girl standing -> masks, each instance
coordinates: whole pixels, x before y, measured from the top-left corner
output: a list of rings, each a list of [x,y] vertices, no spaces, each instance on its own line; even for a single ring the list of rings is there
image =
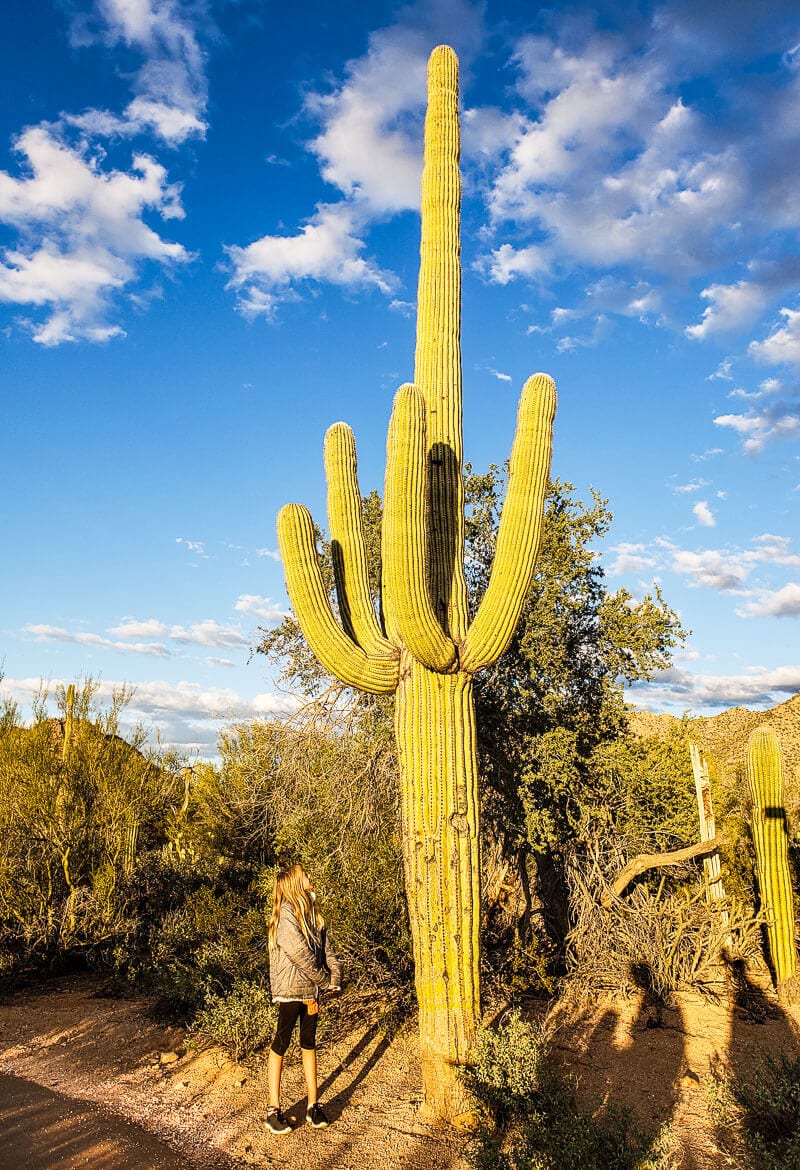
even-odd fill
[[[341,989],[341,966],[329,943],[324,920],[315,906],[315,897],[310,879],[299,864],[278,871],[276,876],[273,909],[268,929],[272,1001],[279,1003],[277,1030],[268,1055],[269,1110],[264,1125],[273,1134],[285,1134],[292,1129],[280,1108],[280,1086],[283,1062],[295,1025],[298,1021],[303,1070],[307,1091],[306,1122],[315,1127],[328,1126],[328,1120],[317,1100],[316,1032],[320,992],[325,989],[335,993]]]

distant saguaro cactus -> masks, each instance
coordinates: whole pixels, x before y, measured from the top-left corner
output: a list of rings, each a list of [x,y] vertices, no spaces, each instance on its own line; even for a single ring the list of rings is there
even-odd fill
[[[781,997],[793,999],[797,996],[797,959],[792,889],[788,858],[788,836],[784,797],[783,771],[781,750],[776,734],[769,726],[755,728],[749,737],[747,753],[747,777],[752,802],[751,825],[755,849],[761,904],[767,918],[767,939],[778,992]]]
[[[523,387],[492,576],[473,621],[469,625],[464,565],[464,510],[460,336],[460,197],[457,57],[448,46],[439,46],[429,58],[415,381],[398,389],[388,433],[382,537],[382,613],[379,621],[370,596],[354,438],[343,422],[330,427],[325,442],[329,532],[332,544],[340,623],[333,615],[320,571],[311,515],[297,503],[284,506],[277,523],[290,600],[308,643],[326,669],[348,685],[376,694],[396,693],[395,727],[400,763],[404,864],[415,960],[423,1076],[428,1114],[452,1119],[463,1109],[464,1099],[456,1073],[471,1048],[479,1009],[480,833],[473,675],[500,657],[515,630],[533,574],[540,538],[555,408],[555,385],[547,375],[534,375]]]

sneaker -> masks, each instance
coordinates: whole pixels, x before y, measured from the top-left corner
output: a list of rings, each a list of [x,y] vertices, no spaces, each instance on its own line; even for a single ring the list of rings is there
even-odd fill
[[[329,1121],[326,1115],[317,1102],[308,1108],[306,1116],[306,1123],[316,1128],[322,1128],[329,1126]]]
[[[283,1135],[291,1131],[291,1126],[283,1113],[280,1109],[270,1109],[264,1121],[264,1127],[272,1133],[278,1135]]]

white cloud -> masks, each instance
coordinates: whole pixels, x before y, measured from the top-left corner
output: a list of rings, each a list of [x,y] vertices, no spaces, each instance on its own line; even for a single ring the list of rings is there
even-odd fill
[[[650,683],[637,684],[629,690],[629,695],[638,705],[651,708],[658,703],[685,709],[701,707],[722,708],[739,705],[771,706],[783,701],[800,690],[800,665],[787,665],[771,669],[755,666],[744,674],[721,676],[694,674],[676,667],[661,673]]]
[[[685,329],[686,336],[698,340],[703,340],[718,333],[740,330],[756,322],[768,303],[768,292],[757,283],[742,280],[732,285],[714,284],[702,290],[700,296],[709,303],[703,313],[701,322]]]
[[[256,549],[256,554],[260,557],[264,557],[269,558],[277,562],[281,561],[280,551],[276,549],[272,550],[266,548]]]
[[[782,403],[758,413],[752,411],[742,414],[721,415],[714,418],[714,424],[720,427],[733,429],[743,437],[743,450],[750,454],[756,454],[762,450],[767,443],[800,435],[800,409],[790,402]]]
[[[760,616],[773,617],[800,616],[800,584],[791,582],[779,589],[770,591],[766,590],[759,592],[758,600],[748,603],[739,616],[754,617]]]
[[[204,54],[200,46],[195,22],[205,4],[195,4],[192,9],[180,0],[96,0],[95,12],[89,17],[79,15],[73,23],[73,42],[85,47],[99,40],[110,48],[122,44],[138,52],[145,59],[131,77],[135,95],[120,118],[101,110],[91,110],[67,120],[90,133],[132,135],[150,131],[172,146],[178,145],[193,135],[203,137],[207,128],[204,116],[207,100]]]
[[[237,626],[226,625],[210,619],[188,625],[168,624],[154,618],[142,619],[127,616],[116,626],[109,628],[107,632],[111,637],[83,631],[71,631],[61,627],[34,623],[23,628],[39,640],[69,642],[111,650],[168,657],[171,652],[163,642],[130,641],[134,639],[163,639],[183,645],[196,645],[223,648],[246,647],[249,641]]]
[[[658,560],[651,555],[646,555],[646,548],[643,544],[622,542],[613,547],[608,551],[617,555],[607,568],[607,573],[612,576],[634,573],[641,573],[656,566]]]
[[[366,236],[373,223],[419,206],[426,68],[431,47],[445,39],[461,50],[462,67],[466,65],[479,35],[481,13],[467,0],[436,0],[432,3],[416,3],[399,10],[395,24],[371,33],[366,54],[347,63],[344,80],[325,93],[313,92],[305,99],[305,113],[317,120],[320,128],[307,147],[318,159],[321,177],[343,195],[339,202],[321,202],[304,227],[295,235],[281,236],[269,233],[249,245],[225,246],[233,271],[228,287],[236,291],[238,308],[246,315],[272,317],[279,303],[297,298],[309,283],[323,282],[359,290],[374,288],[389,296],[399,284],[395,276],[361,254],[366,250]],[[395,299],[391,306],[399,308],[405,303]]]
[[[716,380],[725,380],[729,381],[734,380],[731,371],[733,362],[731,358],[726,358],[720,363],[715,372],[707,376],[707,380],[711,381]]]
[[[702,280],[703,319],[685,329],[696,340],[755,325],[776,295],[797,289],[797,261],[773,260],[775,233],[789,232],[789,256],[796,251],[800,196],[789,161],[800,148],[800,78],[794,57],[780,57],[781,37],[796,18],[768,22],[773,34],[768,39],[756,8],[737,5],[738,39],[720,33],[682,4],[659,5],[652,20],[630,13],[615,31],[599,32],[590,19],[565,12],[550,17],[548,35],[524,37],[517,46],[518,102],[501,122],[490,119],[481,141],[490,187],[487,199],[493,232],[479,266],[491,280],[504,284],[517,277],[561,281],[589,267],[614,272],[614,279],[653,274],[662,287],[663,306],[650,297],[629,309],[646,321],[657,311],[659,324],[676,316],[675,304],[694,280]],[[787,325],[751,351],[769,361],[799,361],[796,329],[786,310]],[[759,59],[757,45],[770,41],[771,66],[756,71],[738,66]],[[711,377],[730,378],[730,358]],[[703,100],[690,97],[702,77]],[[719,63],[709,73],[710,54]]]
[[[221,724],[226,722],[292,714],[300,705],[300,700],[293,695],[260,692],[246,698],[230,688],[206,687],[186,680],[174,683],[155,680],[137,683],[133,689],[132,699],[123,714],[123,731],[139,721],[154,731],[159,730],[160,743],[187,751],[199,751],[212,756]],[[5,678],[0,683],[0,694],[8,695],[22,703],[27,703],[41,693],[42,680],[31,678]],[[122,688],[131,689],[128,684],[101,679],[97,681],[96,701],[107,705]],[[49,694],[53,694],[59,685],[67,685],[70,680],[51,679],[48,683]]]
[[[365,245],[357,233],[361,230],[353,209],[345,203],[321,205],[310,222],[295,236],[264,236],[245,247],[227,246],[226,251],[233,270],[228,286],[236,291],[238,307],[247,316],[272,316],[281,300],[295,294],[295,285],[307,281],[323,281],[351,288],[373,287],[386,294],[390,293],[396,283],[395,278],[361,255]]]
[[[800,310],[782,308],[780,311],[785,323],[782,327],[776,329],[761,342],[754,341],[750,343],[748,351],[756,360],[775,365],[788,364],[800,365]]]
[[[135,95],[122,114],[100,108],[62,114],[58,120],[24,128],[13,144],[20,161],[20,177],[0,171],[0,222],[16,230],[17,238],[0,255],[0,302],[44,311],[36,320],[21,319],[37,343],[47,347],[75,341],[104,342],[124,332],[112,318],[112,309],[126,291],[133,302],[144,303],[131,288],[146,274],[146,265],[172,266],[192,259],[181,243],[167,241],[150,223],[154,215],[165,221],[183,217],[179,186],[169,182],[164,166],[140,148],[132,153],[130,169],[106,168],[103,140],[147,135],[174,148],[190,136],[205,133],[204,111],[206,102],[205,65],[193,22],[203,5],[188,6],[177,0],[97,0],[91,11],[74,17],[73,42],[85,50],[95,43],[132,49],[142,64],[130,74]]]
[[[506,242],[478,263],[481,271],[493,282],[504,285],[519,276],[530,277],[546,274],[549,270],[550,262],[546,251],[538,245],[516,248]]]
[[[249,644],[247,639],[237,627],[222,624],[212,619],[207,619],[201,622],[195,623],[187,627],[179,625],[170,625],[168,638],[180,643],[219,647],[228,647],[245,646]]]
[[[31,635],[38,641],[50,641],[77,644],[101,649],[119,651],[142,655],[160,657],[168,657],[170,652],[167,647],[160,643],[147,643],[113,640],[94,633],[82,631],[70,631],[64,628],[45,624],[30,624],[23,628],[24,632]]]
[[[510,375],[494,369],[490,369],[488,372],[495,378],[500,381],[507,383],[511,383],[512,379]]]
[[[278,622],[287,616],[287,611],[269,597],[263,597],[256,595],[240,595],[235,604],[235,610],[254,616],[268,622]]]
[[[154,618],[142,620],[126,617],[116,626],[110,628],[108,632],[118,638],[156,638],[168,636],[169,627],[162,622]]]
[[[19,179],[0,171],[0,221],[18,230],[19,245],[4,250],[0,267],[0,301],[45,309],[50,313],[42,323],[32,327],[34,339],[46,347],[77,340],[104,341],[121,330],[107,321],[112,295],[135,281],[144,262],[166,265],[185,262],[191,258],[181,244],[168,242],[144,221],[146,212],[156,212],[164,219],[183,216],[177,187],[168,183],[165,168],[144,154],[134,155],[131,171],[102,171],[97,156],[91,154],[86,143],[72,148],[50,127],[40,126],[26,130],[15,143],[15,151],[24,159],[28,172]]]
[[[714,515],[707,501],[697,501],[694,505],[692,511],[699,524],[705,527],[714,527],[716,522]]]
[[[694,480],[684,484],[677,484],[672,486],[672,491],[678,494],[690,494],[702,489],[704,487],[708,486],[708,481],[702,479],[698,480]]]
[[[208,555],[205,550],[205,542],[201,541],[195,541],[179,537],[176,539],[176,543],[185,545],[190,551],[202,557],[207,559]]]
[[[421,170],[421,119],[424,103],[428,47],[418,29],[393,29],[372,34],[368,54],[348,65],[346,82],[330,95],[314,94],[307,99],[306,108],[323,123],[322,131],[309,146],[320,160],[322,177],[346,195],[366,205],[372,212],[383,213],[418,208]]]
[[[751,566],[741,554],[724,552],[720,550],[702,550],[697,552],[675,548],[672,552],[671,568],[679,574],[688,577],[690,586],[704,586],[717,591],[737,591],[741,589],[750,571]]]

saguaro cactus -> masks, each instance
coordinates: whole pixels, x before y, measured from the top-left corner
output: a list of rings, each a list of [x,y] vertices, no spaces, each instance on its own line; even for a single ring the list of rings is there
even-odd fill
[[[534,375],[523,388],[491,580],[473,621],[469,625],[464,567],[464,514],[460,340],[460,198],[457,58],[451,48],[442,45],[431,54],[428,77],[415,381],[398,390],[388,431],[382,539],[382,612],[379,620],[370,597],[354,438],[343,422],[330,427],[325,442],[329,532],[332,543],[340,622],[333,616],[319,567],[311,515],[295,503],[280,510],[278,532],[290,600],[309,644],[326,669],[348,685],[376,694],[396,693],[395,726],[401,775],[404,864],[414,950],[426,1106],[432,1115],[453,1118],[464,1106],[455,1071],[468,1055],[479,1010],[479,810],[473,675],[499,658],[514,632],[533,573],[539,543],[550,456],[556,387],[547,375]]]
[[[747,777],[752,803],[751,824],[755,850],[761,903],[767,917],[767,940],[779,997],[795,999],[797,993],[797,960],[792,890],[788,859],[788,836],[784,798],[782,758],[779,742],[774,731],[766,725],[755,729],[749,737],[747,755]]]

